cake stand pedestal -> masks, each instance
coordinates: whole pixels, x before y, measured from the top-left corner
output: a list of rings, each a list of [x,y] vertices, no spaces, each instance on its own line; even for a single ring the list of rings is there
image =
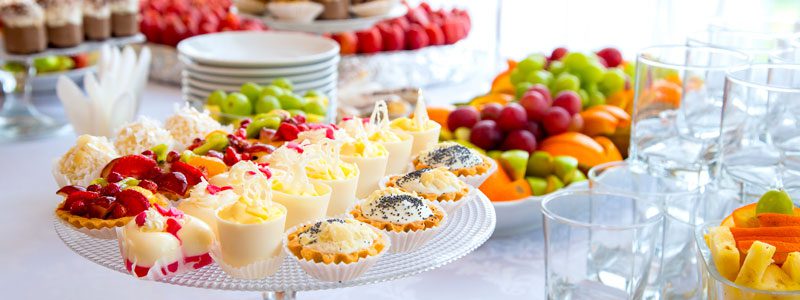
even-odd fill
[[[297,292],[342,288],[376,283],[408,277],[438,268],[461,258],[473,251],[485,242],[494,231],[496,220],[494,208],[487,198],[481,193],[476,191],[477,197],[454,214],[450,216],[441,232],[436,237],[421,248],[414,252],[397,254],[386,253],[373,267],[360,277],[346,282],[326,282],[315,279],[306,274],[292,258],[287,257],[279,271],[272,276],[258,280],[247,280],[232,278],[222,271],[216,263],[194,271],[159,280],[168,284],[222,290],[260,292],[264,299],[277,300],[296,299]],[[56,218],[54,224],[57,234],[70,249],[79,255],[106,268],[127,274],[119,250],[117,241],[92,238],[68,227]]]
[[[0,60],[7,62],[13,62],[21,65],[21,70],[14,72],[0,72],[0,86],[2,90],[4,99],[0,116],[0,142],[40,138],[56,134],[64,131],[66,123],[57,121],[52,118],[41,113],[33,106],[31,95],[31,81],[36,75],[36,69],[33,63],[36,58],[58,55],[69,56],[97,50],[103,45],[120,46],[143,42],[146,38],[141,34],[128,37],[114,38],[102,41],[93,42],[89,41],[72,48],[51,48],[35,54],[23,55],[10,54],[0,50]],[[0,39],[0,49],[4,48]]]

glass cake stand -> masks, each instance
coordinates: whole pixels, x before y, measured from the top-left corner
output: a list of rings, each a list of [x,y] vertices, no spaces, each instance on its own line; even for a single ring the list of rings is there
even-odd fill
[[[86,41],[75,47],[67,48],[49,48],[39,53],[24,55],[9,54],[3,50],[2,42],[0,38],[0,61],[19,63],[24,71],[14,72],[0,72],[0,85],[4,98],[2,109],[0,113],[0,142],[28,139],[40,138],[61,132],[65,124],[39,112],[33,105],[31,97],[32,88],[31,81],[36,75],[36,69],[33,64],[34,59],[42,57],[58,55],[69,56],[87,52],[99,50],[103,45],[120,46],[142,42],[146,39],[141,33],[133,36],[109,39],[102,41]]]
[[[496,222],[494,207],[483,194],[478,192],[478,197],[463,207],[446,221],[445,226],[439,235],[415,252],[399,254],[388,253],[375,265],[363,275],[351,281],[343,282],[326,282],[317,280],[307,275],[292,258],[287,257],[277,274],[261,280],[245,280],[232,278],[223,272],[216,263],[197,270],[160,280],[165,283],[183,286],[222,290],[262,292],[265,299],[296,299],[296,292],[340,288],[371,284],[408,277],[437,268],[463,257],[482,245],[493,233]],[[70,249],[84,258],[110,269],[128,274],[124,267],[117,240],[95,239],[66,226],[56,218],[54,224],[57,234]]]

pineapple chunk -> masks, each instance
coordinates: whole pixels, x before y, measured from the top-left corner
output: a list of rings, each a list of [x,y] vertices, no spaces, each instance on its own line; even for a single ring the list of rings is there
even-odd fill
[[[796,283],[790,276],[779,267],[775,264],[770,264],[766,269],[757,287],[757,288],[761,290],[778,291],[791,291],[800,289],[800,284]]]
[[[732,281],[735,280],[739,272],[740,254],[736,246],[736,243],[729,227],[723,226],[711,228],[707,236],[707,242],[709,245],[714,263],[717,269],[722,276]]]
[[[772,257],[776,250],[776,247],[756,240],[752,245],[749,250],[734,283],[753,288],[759,288],[758,286],[768,266],[773,263]]]
[[[782,267],[782,269],[785,273],[789,275],[794,282],[800,284],[800,252],[792,252],[788,254],[788,255]]]

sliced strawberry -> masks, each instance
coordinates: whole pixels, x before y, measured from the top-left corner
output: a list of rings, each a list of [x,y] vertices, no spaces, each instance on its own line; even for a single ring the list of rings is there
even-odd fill
[[[68,185],[61,188],[57,191],[57,194],[66,197],[70,195],[72,193],[78,191],[86,191],[86,188],[76,185]]]
[[[297,126],[289,123],[284,122],[280,124],[276,135],[282,139],[286,141],[291,141],[297,139],[297,137],[300,131]]]
[[[144,225],[146,221],[146,213],[143,211],[136,215],[135,220],[136,224],[140,227]]]
[[[226,148],[225,153],[223,157],[223,161],[226,165],[231,166],[237,163],[241,160],[240,154],[234,149],[235,148],[230,146]]]
[[[170,171],[173,172],[178,172],[184,174],[189,185],[189,186],[193,186],[200,182],[202,178],[206,178],[203,172],[199,169],[193,166],[186,163],[179,161],[177,161],[171,164]]]
[[[105,217],[108,218],[117,219],[122,218],[127,216],[127,210],[124,206],[117,202],[113,202],[109,208],[109,214]]]
[[[139,182],[138,186],[148,190],[154,193],[157,192],[158,188],[157,184],[155,182],[146,179]]]
[[[86,203],[100,196],[101,195],[95,192],[83,191],[76,191],[69,194],[64,202],[63,209],[69,210],[69,207],[73,205],[73,203],[78,201]]]
[[[153,170],[158,168],[157,162],[150,157],[142,155],[129,155],[120,157],[113,160],[106,165],[101,174],[103,178],[107,178],[112,172],[116,172],[122,177],[133,177],[139,179],[145,178],[145,177],[153,172]]]
[[[127,212],[127,216],[135,216],[149,208],[150,204],[148,200],[144,195],[137,191],[131,189],[123,190],[116,195],[116,201],[125,207]]]

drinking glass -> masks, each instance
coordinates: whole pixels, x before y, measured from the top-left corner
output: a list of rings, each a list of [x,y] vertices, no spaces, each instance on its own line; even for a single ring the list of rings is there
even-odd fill
[[[721,164],[722,184],[739,192],[741,199],[755,199],[768,189],[785,189],[796,201],[800,199],[800,65],[786,64],[758,64],[731,70],[726,77],[725,96],[719,143]]]
[[[546,299],[642,299],[654,259],[655,249],[660,238],[658,231],[663,219],[662,213],[658,205],[632,196],[586,190],[571,190],[548,195],[542,202],[543,219],[545,239]]]
[[[696,226],[710,219],[720,219],[735,207],[735,201],[714,192],[710,185],[701,186],[667,177],[651,175],[643,170],[637,164],[621,161],[607,163],[595,166],[588,173],[590,186],[593,191],[608,192],[636,197],[658,204],[664,212],[664,222],[660,225],[663,238],[661,243],[657,245],[656,262],[646,294],[658,295],[663,299],[700,299],[702,295],[701,276],[696,256],[686,254],[693,253],[695,246],[693,235]]]
[[[633,161],[646,165],[648,172],[687,181],[697,185],[709,182],[716,175],[712,173],[720,122],[725,72],[729,67],[744,66],[748,63],[748,56],[743,53],[731,50],[707,47],[674,46],[658,46],[644,49],[637,58],[637,69],[634,87],[635,91],[630,152],[629,156]]]
[[[789,35],[784,33],[735,30],[711,27],[709,29],[690,34],[687,40],[687,45],[693,47],[706,46],[738,51],[748,54],[754,63],[764,63],[768,62],[770,54],[777,50],[789,48],[788,41]]]

